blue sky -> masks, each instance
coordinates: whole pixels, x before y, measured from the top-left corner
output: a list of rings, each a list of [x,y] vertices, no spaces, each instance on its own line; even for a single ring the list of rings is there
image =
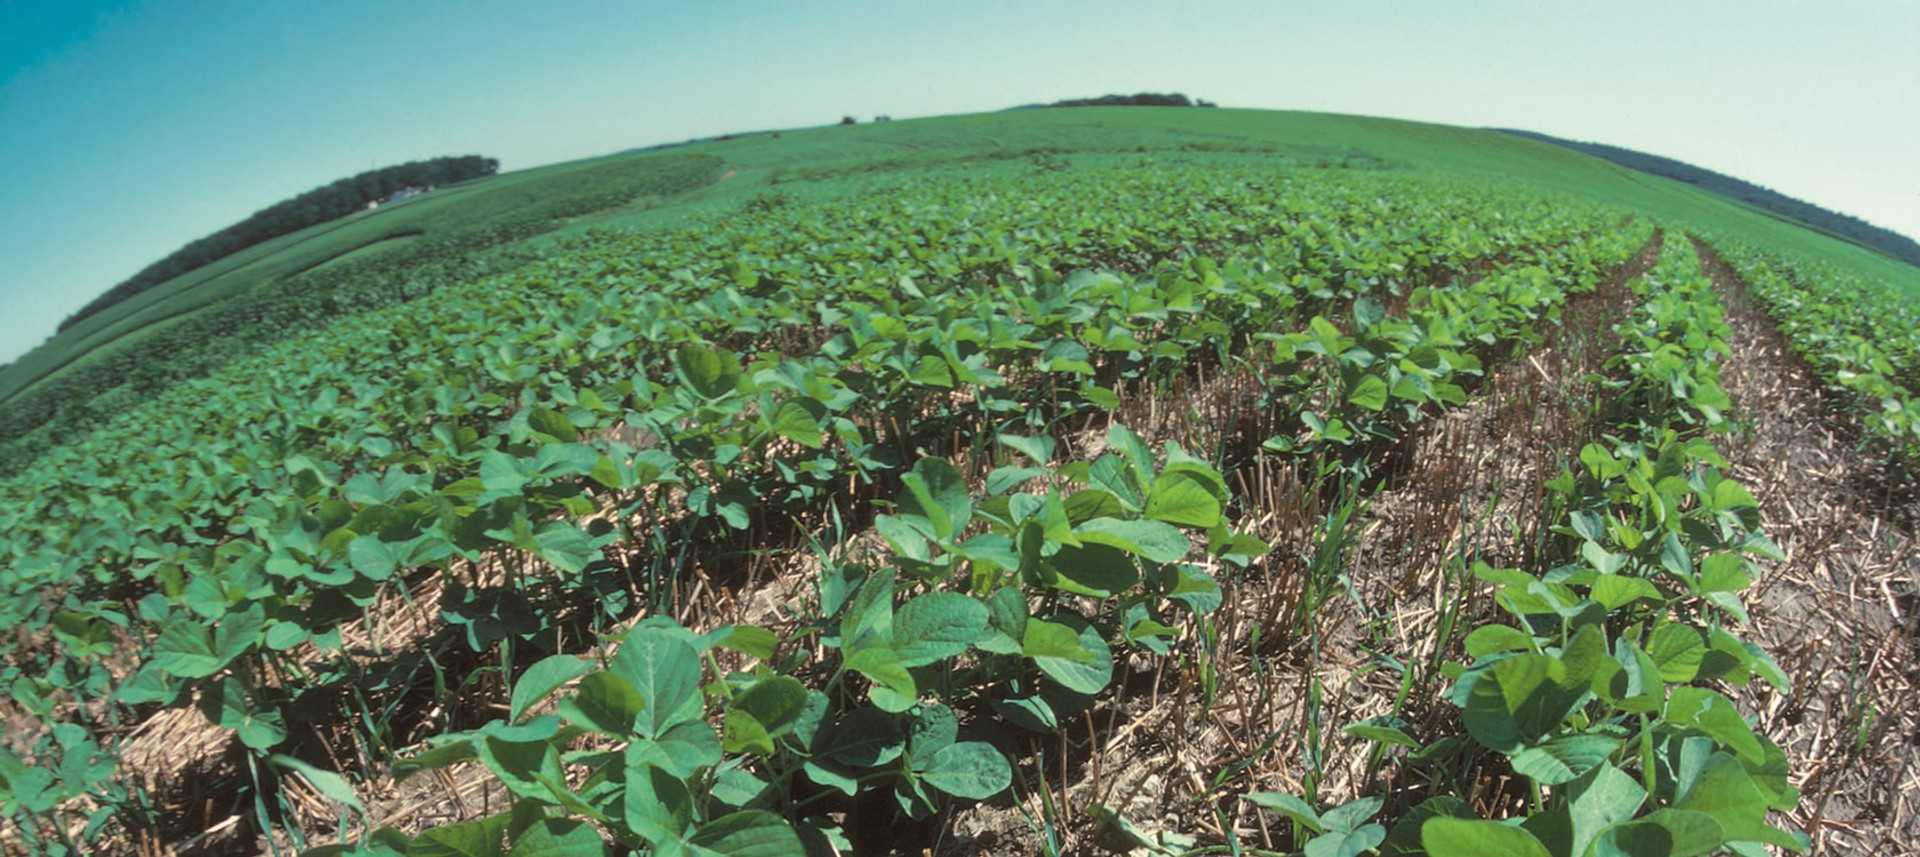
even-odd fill
[[[1179,91],[1229,106],[1315,110],[1532,130],[1643,149],[1729,173],[1914,236],[1920,228],[1920,5],[1912,0],[1588,2],[1435,2],[1256,0],[1178,4],[1132,0],[938,3],[892,0],[608,2],[205,0],[0,0],[0,362],[43,342],[61,318],[163,254],[288,196],[366,169],[435,155],[487,154],[511,170],[698,135],[826,123],[844,115],[930,116],[1107,92]]]

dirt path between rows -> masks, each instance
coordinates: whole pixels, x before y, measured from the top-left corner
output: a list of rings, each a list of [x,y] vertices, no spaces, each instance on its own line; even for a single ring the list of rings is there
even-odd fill
[[[1745,283],[1707,245],[1695,240],[1703,270],[1716,282],[1728,306],[1731,355],[1721,368],[1722,383],[1732,398],[1738,427],[1727,451],[1734,479],[1751,488],[1761,507],[1765,530],[1787,555],[1785,562],[1763,562],[1763,578],[1749,598],[1753,622],[1742,635],[1772,653],[1794,682],[1790,695],[1747,689],[1739,698],[1744,709],[1759,712],[1759,730],[1779,741],[1792,761],[1802,800],[1791,821],[1813,835],[1816,854],[1920,854],[1920,711],[1912,702],[1920,692],[1920,656],[1915,647],[1915,516],[1919,510],[1872,488],[1884,481],[1875,458],[1858,450],[1858,431],[1828,401],[1811,369],[1792,352],[1771,318],[1748,301]]]

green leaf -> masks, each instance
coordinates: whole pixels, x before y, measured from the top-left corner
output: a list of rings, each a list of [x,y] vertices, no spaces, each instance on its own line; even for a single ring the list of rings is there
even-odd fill
[[[983,601],[989,612],[989,632],[975,643],[976,647],[995,654],[1016,654],[1022,651],[1028,618],[1027,606],[1023,588],[1016,586],[1008,586],[997,590]]]
[[[781,404],[772,417],[772,429],[779,435],[809,448],[818,449],[824,445],[825,435],[816,417],[801,401],[790,399]]]
[[[1034,479],[1051,475],[1053,471],[1042,467],[1020,466],[997,467],[989,473],[985,486],[988,494],[993,495],[1004,494]]]
[[[967,559],[974,580],[997,580],[997,570],[1018,570],[1023,564],[1022,556],[1016,543],[1010,536],[1000,533],[988,532],[974,535],[954,547],[954,553]],[[1028,522],[1032,526],[1038,527],[1038,522]]]
[[[634,730],[643,737],[656,737],[675,724],[699,717],[698,691],[701,667],[699,656],[685,639],[666,628],[642,626],[632,631],[611,660],[608,669],[628,682],[640,696],[645,706],[634,722]]]
[[[1360,721],[1343,727],[1344,733],[1366,740],[1418,749],[1420,743],[1404,731],[1408,724],[1398,717],[1380,716]]]
[[[215,628],[212,643],[214,656],[223,666],[244,654],[264,638],[263,630],[265,621],[264,604],[254,602],[242,610],[229,612]]]
[[[978,600],[958,593],[934,591],[913,598],[899,608],[893,622],[893,645],[900,665],[909,668],[928,665],[960,654],[988,631],[988,608]]]
[[[1705,813],[1661,808],[1639,820],[1618,825],[1603,832],[1593,843],[1592,857],[1692,857],[1718,850],[1727,841],[1724,829],[1712,816]]]
[[[551,742],[544,740],[521,741],[505,740],[489,734],[474,742],[478,757],[509,791],[518,796],[547,801],[554,800],[553,786],[564,787],[564,777],[558,752]]]
[[[543,523],[535,534],[541,559],[565,571],[578,573],[600,555],[589,535],[569,521],[557,520]]]
[[[678,842],[684,838],[693,818],[693,798],[683,779],[653,764],[634,764],[630,751],[626,774],[626,792],[622,801],[622,819],[628,827],[647,841],[656,845]]]
[[[577,656],[564,654],[551,656],[536,663],[525,672],[515,684],[510,701],[509,720],[517,720],[526,713],[527,709],[544,699],[566,683],[584,674],[592,668],[592,663]]]
[[[1533,639],[1531,635],[1514,627],[1505,625],[1485,625],[1474,629],[1464,640],[1464,648],[1468,655],[1475,658],[1480,658],[1494,653],[1508,651],[1533,651]]]
[[[1047,436],[1031,437],[1002,433],[995,436],[996,440],[1003,445],[1020,453],[1036,464],[1045,465],[1051,461],[1056,442],[1053,438]]]
[[[578,431],[565,416],[554,410],[540,406],[535,406],[528,410],[528,425],[537,435],[545,435],[548,440],[564,443],[573,443],[579,440]]]
[[[144,665],[115,692],[114,699],[129,705],[152,703],[172,704],[187,685],[186,680],[169,676],[158,663],[151,661]]]
[[[1385,839],[1385,827],[1379,824],[1367,824],[1351,830],[1332,830],[1309,841],[1304,848],[1305,857],[1356,857],[1370,852]]]
[[[1375,796],[1356,799],[1321,813],[1320,819],[1329,832],[1358,830],[1365,821],[1377,813],[1384,804],[1384,798]]]
[[[406,851],[407,857],[500,857],[502,853],[502,838],[510,818],[509,813],[500,813],[486,818],[429,828],[420,832],[413,840]]]
[[[653,739],[639,739],[630,744],[626,752],[627,764],[630,770],[644,764],[656,765],[677,777],[686,778],[693,776],[697,770],[718,765],[724,756],[720,736],[704,720],[675,725]]]
[[[770,754],[775,751],[772,741],[792,731],[806,708],[807,690],[797,679],[782,675],[771,675],[760,679],[734,697],[727,707],[723,727],[723,747],[728,752],[756,752]]]
[[[1768,843],[1798,853],[1805,853],[1806,847],[1800,840],[1766,824],[1769,801],[1746,772],[1740,762],[1730,754],[1715,752],[1708,758],[1702,771],[1674,804],[1673,809],[1702,812],[1713,817],[1724,829],[1728,840]]]
[[[1078,632],[1070,626],[1039,619],[1027,619],[1024,623],[1024,637],[1021,653],[1026,658],[1048,657],[1082,663],[1093,663],[1097,659],[1081,642]]]
[[[1193,838],[1161,831],[1158,836],[1152,836],[1106,805],[1095,802],[1086,808],[1094,820],[1093,843],[1103,849],[1116,854],[1134,854],[1144,849],[1146,853],[1168,857],[1184,852],[1198,842]]]
[[[1614,574],[1597,575],[1590,592],[1590,597],[1603,605],[1611,612],[1637,600],[1646,599],[1657,600],[1661,598],[1659,590],[1649,581],[1643,578]]]
[[[1420,842],[1420,831],[1426,820],[1436,817],[1449,817],[1473,820],[1477,818],[1463,799],[1450,795],[1441,795],[1427,799],[1406,812],[1390,831],[1379,848],[1380,857],[1414,857],[1427,854]]]
[[[1668,682],[1684,682],[1694,679],[1707,650],[1706,642],[1698,630],[1684,625],[1668,624],[1655,629],[1650,637],[1647,649],[1662,679]]]
[[[1348,402],[1366,409],[1376,411],[1383,409],[1389,398],[1389,388],[1379,376],[1367,375],[1349,391],[1347,398]]]
[[[1143,513],[1146,518],[1178,525],[1209,528],[1221,523],[1221,504],[1208,485],[1189,473],[1176,471],[1162,474],[1150,488]]]
[[[1323,833],[1326,829],[1322,822],[1318,813],[1304,800],[1294,795],[1278,792],[1253,792],[1242,795],[1242,799],[1261,807],[1281,813],[1315,833]]]
[[[1099,598],[1107,597],[1127,590],[1138,583],[1140,577],[1137,561],[1122,549],[1105,544],[1089,543],[1079,547],[1063,546],[1052,556],[1043,560],[1037,569],[1043,582],[1062,591]]]
[[[1081,649],[1092,655],[1092,660],[1082,660],[1076,656],[1062,657],[1050,655],[1030,656],[1044,675],[1068,690],[1083,694],[1094,694],[1105,688],[1112,678],[1113,664],[1110,649],[1098,631],[1079,617],[1061,613],[1053,618],[1058,621],[1029,620],[1028,635],[1032,639],[1036,629],[1051,624],[1065,625],[1074,630]]]
[[[211,676],[225,666],[227,661],[214,654],[210,635],[204,626],[190,619],[175,619],[164,626],[154,645],[152,660],[168,673],[185,678],[199,678]]]
[[[983,742],[960,742],[944,747],[933,754],[931,762],[921,776],[923,781],[942,792],[965,799],[985,800],[1005,791],[1011,784],[1011,766],[1005,757],[991,745]]]
[[[547,443],[536,452],[532,465],[535,472],[543,476],[554,478],[585,476],[591,475],[605,458],[598,450],[587,444],[569,441]]]
[[[520,833],[507,857],[603,857],[606,852],[605,842],[595,828],[581,821],[562,818],[542,818]]]
[[[1690,586],[1695,585],[1693,562],[1688,548],[1675,532],[1669,531],[1665,536],[1660,554],[1660,567],[1676,579],[1686,583]]]
[[[458,733],[454,735],[440,736],[436,739],[430,738],[429,742],[444,741],[413,757],[394,760],[391,770],[395,782],[402,782],[421,771],[441,769],[457,763],[471,760],[476,757],[475,736],[469,733]]]
[[[825,728],[810,750],[813,756],[858,770],[885,764],[899,757],[906,747],[906,738],[895,717],[871,708],[862,707],[851,711],[844,719]]]
[[[1421,827],[1421,843],[1431,857],[1553,857],[1546,847],[1527,830],[1490,821],[1437,816],[1427,820]]]
[[[624,475],[622,465],[616,462],[611,458],[603,454],[597,457],[587,475],[597,483],[606,488],[618,491],[633,487]]]
[[[1205,615],[1218,608],[1222,602],[1221,590],[1218,582],[1199,566],[1183,564],[1161,566],[1160,582],[1168,599],[1184,604],[1194,615]]]
[[[840,625],[841,647],[848,652],[865,647],[862,641],[869,637],[880,639],[890,638],[893,615],[894,578],[891,572],[883,572],[868,577],[862,582],[842,614]]]
[[[1543,785],[1557,785],[1571,781],[1606,761],[1621,745],[1618,739],[1601,735],[1574,734],[1556,737],[1541,745],[1528,748],[1512,756],[1512,764],[1515,771]]]
[[[963,475],[951,464],[942,458],[922,458],[911,471],[901,476],[905,490],[896,503],[902,513],[922,516],[932,523],[936,540],[946,542],[963,529],[971,517],[971,500]]]
[[[1037,732],[1051,733],[1059,727],[1059,718],[1045,697],[1037,695],[1003,699],[991,699],[990,704],[998,714],[1014,725]]]
[[[287,734],[281,714],[276,708],[256,704],[248,699],[244,685],[236,678],[228,676],[203,692],[200,702],[202,713],[217,725],[234,731],[245,746],[258,750],[268,749],[282,742]]]
[[[642,696],[631,683],[617,674],[609,672],[594,672],[581,681],[575,694],[562,700],[558,709],[569,721],[598,733],[619,739],[626,739],[632,735],[634,721],[644,708]]]
[[[1700,589],[1705,592],[1732,592],[1746,589],[1753,582],[1747,571],[1746,561],[1737,554],[1723,554],[1711,555],[1703,560],[1700,567]]]
[[[519,460],[512,456],[496,450],[489,450],[482,457],[479,472],[480,481],[485,491],[490,494],[518,494],[529,479]]]
[[[845,668],[857,672],[872,681],[876,687],[886,688],[902,697],[910,699],[918,696],[917,686],[911,674],[901,665],[895,652],[889,647],[875,645],[859,649],[846,657]]]
[[[1160,563],[1177,562],[1185,557],[1191,546],[1187,536],[1172,525],[1162,521],[1140,520],[1125,520],[1109,517],[1099,517],[1087,521],[1074,528],[1074,535],[1083,542],[1110,545]]]
[[[1676,725],[1692,727],[1733,751],[1743,760],[1756,765],[1762,762],[1765,754],[1760,741],[1730,700],[1717,692],[1705,688],[1687,687],[1675,687],[1670,694],[1666,714],[1668,721]]]
[[[1588,847],[1603,830],[1631,819],[1645,802],[1646,792],[1637,779],[1610,764],[1600,764],[1575,780],[1568,787],[1568,816],[1572,825],[1572,853],[1585,854]]]
[[[372,580],[385,580],[391,577],[399,562],[390,545],[374,535],[362,535],[354,538],[348,545],[348,557],[350,566],[362,576]]]
[[[727,857],[792,857],[806,852],[797,834],[783,818],[770,812],[758,810],[746,810],[722,816],[700,827],[687,842],[696,848],[696,854],[715,854]]]
[[[1563,718],[1577,702],[1580,695],[1561,685],[1568,680],[1567,667],[1558,659],[1548,655],[1535,654],[1510,657],[1479,673],[1469,688],[1463,718],[1471,735],[1485,746],[1509,754],[1518,753],[1540,737],[1558,728]]]
[[[721,399],[737,390],[741,375],[739,359],[730,352],[717,351],[699,343],[690,341],[682,344],[675,352],[673,360],[677,377],[698,396],[709,401]]]
[[[716,629],[707,635],[712,645],[743,653],[764,660],[772,657],[777,647],[778,639],[772,631],[760,627],[748,625],[729,625]]]
[[[937,703],[922,704],[912,712],[907,722],[907,752],[913,755],[912,771],[924,771],[931,765],[933,756],[938,751],[954,744],[958,736],[958,719],[950,707]]]

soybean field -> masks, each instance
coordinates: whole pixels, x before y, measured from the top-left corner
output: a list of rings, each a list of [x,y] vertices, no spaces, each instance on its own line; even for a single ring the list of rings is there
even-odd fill
[[[247,264],[292,272],[339,254],[334,275],[222,290],[161,286],[154,294],[218,319],[165,341],[143,316],[86,344],[0,409],[0,807],[0,853],[417,855],[1618,855],[1910,852],[1919,837],[1914,471],[1920,443],[1920,270],[1682,186],[1496,132],[1317,114],[1131,107],[1026,111],[754,135],[614,158],[566,171],[565,207],[530,192],[526,218],[483,184],[416,213],[420,234],[538,223],[414,256],[301,241]]]

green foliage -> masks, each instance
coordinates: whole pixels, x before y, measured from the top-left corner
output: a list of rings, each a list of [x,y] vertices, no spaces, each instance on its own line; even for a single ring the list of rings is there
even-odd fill
[[[558,228],[566,219],[618,206],[647,195],[669,196],[708,184],[718,176],[720,161],[708,156],[673,155],[535,170],[460,187],[289,235],[159,284],[80,323],[22,359],[0,378],[0,472],[9,471],[70,434],[108,421],[127,407],[185,380],[197,379],[295,331],[320,327],[350,315],[411,300],[429,292],[511,270],[539,257],[524,241]]]
[[[1389,838],[1398,854],[1500,854],[1581,857],[1600,854],[1686,854],[1769,845],[1805,853],[1808,839],[1768,825],[1769,811],[1792,809],[1798,801],[1781,748],[1751,725],[1710,681],[1744,685],[1757,676],[1785,691],[1786,677],[1770,658],[1727,628],[1746,619],[1739,593],[1758,577],[1751,557],[1780,555],[1758,531],[1758,509],[1750,493],[1718,472],[1727,464],[1702,433],[1720,427],[1725,400],[1714,363],[1726,351],[1718,301],[1683,244],[1668,242],[1669,251],[1636,289],[1645,297],[1623,325],[1610,385],[1634,420],[1620,428],[1635,440],[1581,450],[1580,468],[1548,483],[1566,520],[1555,527],[1570,561],[1539,574],[1476,565],[1474,576],[1494,586],[1494,599],[1514,624],[1477,627],[1465,637],[1471,664],[1448,666],[1451,694],[1471,743],[1504,757],[1506,770],[1524,779],[1532,810],[1514,823],[1481,820],[1453,805],[1410,814]],[[1406,733],[1368,723],[1352,731],[1373,740],[1402,744]],[[1291,815],[1305,810],[1295,798],[1262,803]],[[1427,745],[1459,740],[1458,736],[1432,736]]]
[[[1875,444],[1893,460],[1908,465],[1920,458],[1920,398],[1912,392],[1920,387],[1920,307],[1911,291],[1899,291],[1849,268],[1813,257],[1771,248],[1764,250],[1736,237],[1713,236],[1712,243],[1745,282],[1750,296],[1775,319],[1790,348],[1800,355],[1826,382],[1839,401],[1862,422]]]
[[[1623,212],[1517,186],[1420,174],[1322,176],[1308,170],[1193,163],[1093,171],[1073,168],[964,178],[813,205],[757,204],[690,228],[562,239],[544,259],[311,329],[48,448],[0,486],[0,620],[53,630],[42,673],[72,677],[74,695],[130,713],[193,701],[269,772],[296,774],[351,807],[346,775],[277,760],[302,693],[333,683],[367,685],[341,629],[429,574],[446,581],[440,601],[422,605],[508,684],[503,717],[394,754],[372,704],[348,712],[398,777],[455,764],[481,765],[516,797],[510,811],[406,836],[383,830],[327,853],[800,853],[843,838],[845,813],[877,804],[914,819],[1006,793],[1017,765],[1008,736],[1071,726],[1109,693],[1128,658],[1206,658],[1223,576],[1248,573],[1269,547],[1237,526],[1251,514],[1235,469],[1271,457],[1302,464],[1336,494],[1300,623],[1339,588],[1345,539],[1361,525],[1370,464],[1415,427],[1478,393],[1485,371],[1558,324],[1562,307],[1644,243],[1652,226],[1621,227]],[[1766,543],[1750,495],[1729,479],[1703,432],[1725,420],[1714,367],[1726,333],[1676,248],[1645,287],[1605,381],[1651,420],[1623,419],[1557,482],[1555,568],[1478,571],[1513,622],[1473,630],[1452,691],[1470,740],[1543,792],[1542,822],[1512,829],[1558,854],[1652,840],[1778,842],[1765,808],[1791,805],[1780,750],[1750,729],[1713,682],[1785,681],[1767,656],[1729,632]],[[814,538],[822,573],[787,639],[747,626],[697,633],[656,617],[613,635],[641,607],[664,616],[687,559],[761,545],[771,533]],[[1463,806],[1433,801],[1396,822],[1371,798],[1327,810],[1269,795],[1248,799],[1294,818],[1310,855],[1418,850],[1430,818],[1436,842],[1475,843]],[[1111,412],[1227,371],[1249,377],[1238,440],[1150,446]],[[95,745],[94,769],[54,772],[46,753],[6,769],[14,815],[46,820],[89,797],[115,808],[109,749]],[[1418,752],[1431,745],[1385,717],[1349,727],[1349,734]],[[437,664],[384,687],[451,692],[482,673],[443,675]],[[91,660],[119,645],[143,665],[120,684]],[[868,534],[839,531],[844,510],[887,497]],[[552,641],[586,637],[604,651],[553,653]],[[497,561],[508,580],[484,584],[471,568]],[[52,691],[27,680],[14,695],[44,701]]]

